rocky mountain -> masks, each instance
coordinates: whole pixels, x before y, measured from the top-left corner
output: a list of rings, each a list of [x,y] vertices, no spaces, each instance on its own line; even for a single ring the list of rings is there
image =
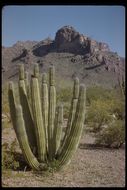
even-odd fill
[[[38,63],[40,68],[40,72],[44,72],[48,69],[51,64],[55,65],[57,78],[62,80],[66,79],[68,81],[77,76],[79,77],[81,82],[85,83],[87,85],[101,85],[107,87],[113,87],[117,86],[118,82],[118,75],[125,75],[125,60],[119,56],[116,52],[112,52],[109,47],[108,44],[94,40],[78,32],[71,26],[64,26],[56,32],[55,40],[48,38],[39,42],[35,41],[31,41],[21,42],[19,41],[11,47],[2,47],[2,81],[3,83],[9,80],[17,80],[19,64],[24,64],[27,71],[28,70],[32,73],[33,64]]]

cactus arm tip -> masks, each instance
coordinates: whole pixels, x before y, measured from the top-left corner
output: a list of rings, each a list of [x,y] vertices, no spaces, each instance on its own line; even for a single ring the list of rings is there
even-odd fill
[[[48,74],[44,73],[42,75],[42,83],[47,83],[47,75]]]
[[[24,80],[25,77],[24,66],[22,63],[19,67],[19,80]]]
[[[39,77],[39,66],[36,62],[34,65],[34,77],[37,78]]]

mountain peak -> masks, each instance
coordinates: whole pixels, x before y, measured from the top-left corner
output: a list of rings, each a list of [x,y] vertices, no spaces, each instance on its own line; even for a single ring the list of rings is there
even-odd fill
[[[72,53],[84,54],[83,55],[86,53],[92,53],[96,51],[110,51],[110,49],[107,43],[98,42],[95,40],[91,39],[91,38],[77,32],[72,26],[68,25],[61,28],[56,32],[55,41],[55,45],[59,51],[70,51]]]
[[[59,75],[64,77],[68,76],[69,81],[74,75],[79,77],[81,81],[85,82],[89,85],[93,84],[100,84],[109,86],[113,86],[117,85],[116,75],[118,75],[120,70],[121,75],[125,74],[124,73],[124,64],[125,66],[124,58],[122,61],[120,58],[115,52],[110,51],[108,44],[106,43],[99,42],[83,34],[80,34],[74,27],[70,26],[64,26],[57,31],[56,34],[55,39],[53,40],[49,38],[44,39],[38,42],[34,41],[24,41],[26,42],[18,41],[16,44],[9,48],[2,48],[2,64],[3,70],[4,76],[3,74],[4,81],[14,77],[16,79],[18,71],[18,65],[23,63],[29,71],[32,67],[33,63],[38,63],[40,67],[41,71],[45,71],[46,68],[51,64],[55,65],[57,70],[59,71]]]

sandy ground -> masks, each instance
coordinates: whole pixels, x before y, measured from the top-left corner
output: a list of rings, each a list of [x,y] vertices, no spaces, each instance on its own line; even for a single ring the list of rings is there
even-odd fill
[[[92,137],[87,134],[83,134],[81,139],[80,144],[70,164],[63,170],[59,172],[51,173],[43,173],[39,174],[32,171],[8,171],[4,171],[2,174],[2,186],[5,187],[62,187],[125,187],[125,148],[116,149],[100,148],[92,146],[94,141],[93,137]],[[5,128],[2,132],[2,143],[7,142],[12,142],[16,137],[13,128]]]

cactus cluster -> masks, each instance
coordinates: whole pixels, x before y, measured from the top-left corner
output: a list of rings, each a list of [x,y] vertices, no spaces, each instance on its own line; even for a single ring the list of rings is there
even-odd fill
[[[24,156],[27,162],[32,169],[37,170],[42,170],[45,168],[52,167],[53,163],[56,163],[56,168],[59,169],[68,164],[70,161],[79,143],[83,127],[85,116],[85,98],[86,90],[84,85],[79,85],[79,79],[77,78],[74,79],[73,93],[67,125],[64,136],[62,135],[63,131],[63,107],[62,103],[56,106],[56,99],[55,76],[55,69],[53,65],[49,69],[49,82],[47,82],[47,74],[45,73],[42,74],[41,83],[40,82],[40,77],[38,64],[35,64],[34,71],[29,83],[28,77],[28,73],[24,71],[24,65],[22,64],[19,69],[19,79],[18,83],[20,104],[16,103],[16,97],[15,90],[13,81],[9,82],[9,88],[8,92],[10,111],[11,116],[14,129],[20,146],[22,150]]]

